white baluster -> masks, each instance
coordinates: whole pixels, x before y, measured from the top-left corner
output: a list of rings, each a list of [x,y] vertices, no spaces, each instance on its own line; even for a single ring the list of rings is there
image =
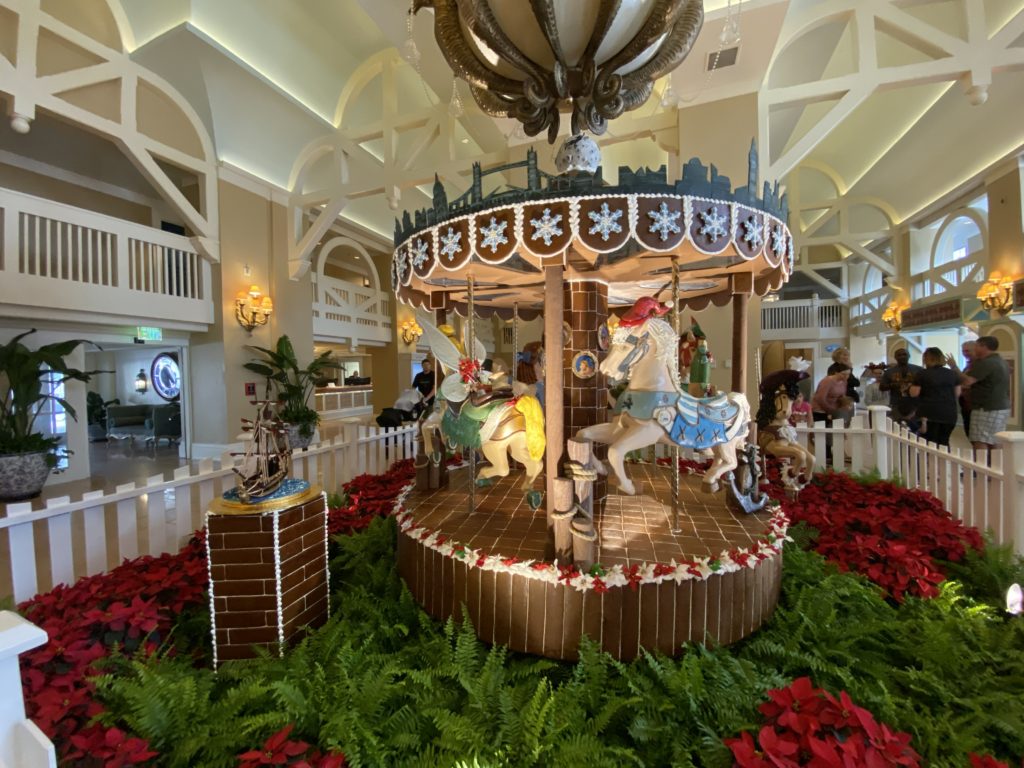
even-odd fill
[[[34,533],[33,522],[27,521],[8,527],[9,550],[13,593],[16,603],[26,600],[38,593],[37,565],[35,558]],[[26,515],[32,512],[32,503],[7,504],[7,518],[14,518],[20,515]]]

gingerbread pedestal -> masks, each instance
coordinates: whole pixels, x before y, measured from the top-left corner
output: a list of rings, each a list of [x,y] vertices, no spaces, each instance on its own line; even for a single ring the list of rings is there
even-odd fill
[[[207,551],[210,574],[211,619],[214,645],[214,667],[224,660],[254,657],[254,646],[265,647],[282,654],[287,644],[300,638],[305,626],[319,627],[327,620],[329,603],[326,504],[321,488],[314,487],[296,497],[246,508],[220,499],[214,501],[207,513]]]

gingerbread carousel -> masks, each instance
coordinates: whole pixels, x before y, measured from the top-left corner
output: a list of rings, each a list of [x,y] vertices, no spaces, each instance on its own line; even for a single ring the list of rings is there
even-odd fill
[[[727,644],[749,635],[767,619],[777,603],[786,520],[759,488],[755,421],[743,389],[749,356],[746,336],[748,299],[779,288],[791,273],[793,250],[784,197],[766,183],[758,195],[756,146],[750,148],[748,184],[738,187],[696,158],[685,165],[681,179],[670,182],[665,171],[619,169],[617,185],[603,182],[596,143],[578,134],[559,150],[557,175],[541,172],[532,149],[523,162],[485,172],[476,164],[471,188],[450,203],[440,183],[435,184],[433,206],[396,221],[392,276],[399,300],[418,309],[427,341],[443,373],[434,412],[424,419],[415,481],[399,504],[399,570],[416,599],[435,618],[468,617],[483,640],[554,658],[574,659],[584,633],[617,658],[632,659],[644,648],[673,654],[687,641]],[[484,371],[485,350],[476,337],[475,323],[496,313],[518,330],[519,321],[543,316],[543,340],[508,371]],[[732,304],[731,392],[714,392],[708,383],[709,355],[699,320],[700,309]],[[526,184],[484,191],[490,173],[507,179],[525,171]]]

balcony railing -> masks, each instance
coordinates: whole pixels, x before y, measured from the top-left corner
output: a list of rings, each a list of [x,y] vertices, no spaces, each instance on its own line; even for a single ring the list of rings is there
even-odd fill
[[[210,263],[200,256],[187,238],[98,213],[0,188],[0,304],[46,313],[50,311],[75,313],[75,319],[130,324],[165,321],[206,326],[213,322]]]
[[[844,338],[847,333],[847,308],[837,300],[826,300],[813,299],[805,301],[784,301],[766,302],[761,305],[762,340],[793,340],[805,338]]]
[[[393,340],[390,299],[390,295],[371,287],[359,286],[340,279],[318,274],[313,284],[313,331],[315,340],[348,343],[354,347],[362,345],[382,346]]]

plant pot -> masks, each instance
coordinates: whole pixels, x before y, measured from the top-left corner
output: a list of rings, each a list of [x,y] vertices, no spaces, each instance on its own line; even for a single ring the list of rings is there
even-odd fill
[[[286,422],[289,444],[292,449],[304,449],[308,447],[312,441],[314,434],[310,433],[308,437],[301,436],[301,425]]]
[[[12,454],[0,454],[0,501],[10,502],[30,499],[39,495],[51,471],[48,461],[48,451]]]

